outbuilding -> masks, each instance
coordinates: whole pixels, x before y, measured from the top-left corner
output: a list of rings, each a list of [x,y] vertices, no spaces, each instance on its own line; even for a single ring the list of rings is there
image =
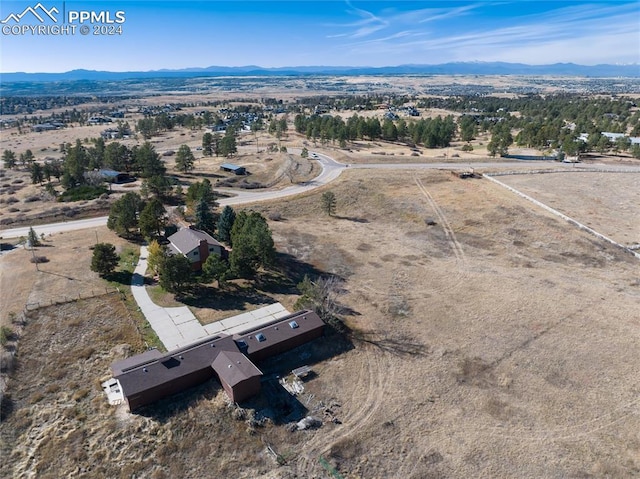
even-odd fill
[[[220,166],[220,169],[227,172],[231,172],[237,175],[247,175],[246,168],[244,167],[228,163],[225,163]]]

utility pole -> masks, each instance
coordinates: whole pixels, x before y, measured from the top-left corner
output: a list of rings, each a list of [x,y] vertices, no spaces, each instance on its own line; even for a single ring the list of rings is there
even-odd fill
[[[35,246],[33,245],[31,245],[31,249],[32,253],[33,261],[35,265],[36,269],[36,271],[39,271],[38,260],[36,256],[35,255]]]

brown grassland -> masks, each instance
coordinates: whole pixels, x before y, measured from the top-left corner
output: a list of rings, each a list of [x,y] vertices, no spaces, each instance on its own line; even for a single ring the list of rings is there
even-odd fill
[[[323,189],[297,198],[253,206],[266,215],[278,213],[283,219],[270,222],[278,251],[301,264],[344,279],[344,293],[340,298],[351,333],[346,337],[333,334],[261,366],[265,372],[264,393],[238,410],[229,406],[219,385],[213,381],[133,415],[107,405],[99,386],[114,359],[145,349],[136,321],[117,293],[43,308],[29,314],[19,343],[17,367],[9,384],[13,410],[0,426],[2,477],[168,477],[324,478],[330,475],[320,463],[320,456],[346,478],[509,477],[637,477],[640,473],[640,429],[637,354],[640,344],[638,259],[596,239],[485,179],[462,180],[444,171],[399,172],[351,170]],[[622,242],[637,242],[637,175],[611,176],[592,173],[511,177],[507,181],[585,223]],[[316,375],[305,383],[305,392],[296,399],[284,397],[273,378],[303,364],[312,365]],[[285,425],[301,409],[326,420],[319,430],[289,432]],[[89,248],[76,243],[73,277],[98,279],[88,271]],[[320,195],[331,189],[338,199],[336,217],[321,213]],[[28,274],[39,284],[70,281],[54,275],[46,279],[27,264]],[[26,264],[26,251],[5,255],[0,264],[12,258],[16,269]],[[55,245],[43,267],[66,264],[55,256],[62,246]],[[626,214],[611,213],[612,205],[626,205]],[[278,454],[277,461],[268,453],[268,445]]]

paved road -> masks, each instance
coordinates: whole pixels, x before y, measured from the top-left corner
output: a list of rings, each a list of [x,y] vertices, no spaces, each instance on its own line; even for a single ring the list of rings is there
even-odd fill
[[[320,175],[311,181],[294,185],[278,190],[259,191],[253,190],[242,190],[221,188],[215,190],[235,196],[218,200],[221,206],[245,204],[282,198],[306,192],[327,184],[339,177],[345,169],[384,169],[403,170],[426,169],[442,169],[453,170],[474,168],[491,169],[530,169],[534,167],[554,166],[559,169],[576,170],[584,170],[603,169],[621,171],[637,172],[637,168],[632,168],[620,166],[572,164],[564,164],[551,161],[542,161],[538,160],[530,161],[500,161],[476,163],[465,162],[447,163],[384,163],[374,164],[370,163],[345,165],[324,154],[312,152],[317,158],[322,168]],[[100,227],[106,225],[107,216],[34,226],[35,233],[47,235],[60,232]],[[8,238],[27,237],[29,226],[10,229],[0,230],[0,238]]]

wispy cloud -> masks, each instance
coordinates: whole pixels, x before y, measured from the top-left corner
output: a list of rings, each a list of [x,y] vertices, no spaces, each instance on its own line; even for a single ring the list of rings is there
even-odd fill
[[[359,38],[368,36],[380,30],[385,29],[388,25],[387,21],[366,10],[354,7],[348,0],[346,3],[349,7],[349,13],[354,15],[360,17],[360,20],[345,24],[335,25],[334,26],[342,27],[352,30],[348,32],[334,35],[329,35],[329,37],[342,37]]]
[[[349,31],[336,34],[328,35],[329,38],[344,37],[355,39],[369,37],[378,32],[385,33],[405,27],[422,29],[421,24],[457,17],[464,15],[474,9],[478,5],[467,5],[455,8],[426,8],[409,11],[399,11],[395,9],[386,9],[378,14],[359,8],[354,7],[352,3],[347,0],[348,9],[347,13],[360,17],[360,20],[348,23],[328,25],[332,27],[343,28]]]
[[[502,25],[496,25],[496,17],[487,16],[487,7],[502,8],[495,4],[476,4],[444,10],[423,9],[385,17],[385,32],[350,37],[361,40],[349,42],[348,46],[354,54],[364,54],[372,51],[394,57],[402,61],[432,63],[444,61],[506,61],[532,63],[565,62],[573,61],[590,64],[604,62],[640,62],[640,56],[638,12],[637,3],[610,4],[583,4],[557,8],[541,13],[504,18]],[[484,17],[472,17],[463,22],[452,21],[463,15],[468,15],[481,6],[485,6]],[[425,24],[431,25],[431,30],[425,29]]]

